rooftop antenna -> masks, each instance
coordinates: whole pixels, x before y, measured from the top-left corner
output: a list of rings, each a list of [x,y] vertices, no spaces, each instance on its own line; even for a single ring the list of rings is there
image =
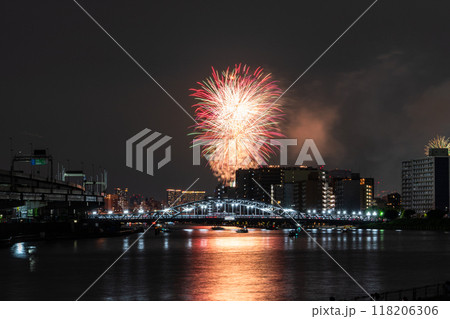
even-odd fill
[[[10,139],[10,148],[11,162],[13,159],[14,154],[13,147],[13,139],[12,137],[8,138]]]

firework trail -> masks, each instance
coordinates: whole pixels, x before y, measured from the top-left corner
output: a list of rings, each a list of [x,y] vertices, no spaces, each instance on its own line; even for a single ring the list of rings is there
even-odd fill
[[[429,156],[428,155],[431,148],[447,148],[449,151],[449,156],[450,154],[450,138],[446,138],[445,136],[441,136],[437,135],[435,138],[431,139],[425,147],[425,155]]]
[[[267,160],[274,149],[269,143],[269,139],[283,136],[278,128],[278,124],[283,114],[278,104],[271,105],[280,96],[281,91],[271,79],[271,74],[263,74],[263,69],[259,67],[252,72],[248,66],[239,64],[232,69],[228,68],[220,73],[212,67],[212,76],[202,82],[198,82],[200,89],[191,89],[193,97],[198,101],[194,106],[196,119],[198,124],[194,126],[194,133],[197,140],[193,143],[203,144],[202,154],[209,158],[208,162],[215,175],[222,181],[228,184],[233,183],[235,176],[235,171],[240,168],[253,168]],[[262,112],[266,112],[264,116],[260,119]]]

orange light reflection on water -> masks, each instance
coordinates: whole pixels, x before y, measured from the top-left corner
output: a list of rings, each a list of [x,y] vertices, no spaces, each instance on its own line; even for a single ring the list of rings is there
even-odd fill
[[[272,243],[275,239],[249,234],[231,234],[227,236],[216,236],[205,238],[192,238],[192,281],[188,285],[191,289],[188,293],[193,300],[272,300],[272,290],[279,288],[277,283],[281,281],[282,277],[274,256],[277,252]]]

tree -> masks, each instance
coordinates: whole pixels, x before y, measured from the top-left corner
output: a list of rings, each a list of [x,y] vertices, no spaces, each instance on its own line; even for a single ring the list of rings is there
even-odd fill
[[[399,212],[395,210],[387,210],[384,215],[385,218],[391,220],[395,219],[399,217]]]
[[[427,213],[426,215],[428,219],[442,219],[444,217],[445,213],[444,211],[438,210],[432,210],[428,212]]]
[[[413,210],[410,209],[406,210],[405,210],[402,215],[402,217],[408,219],[410,218],[415,214],[417,213]]]

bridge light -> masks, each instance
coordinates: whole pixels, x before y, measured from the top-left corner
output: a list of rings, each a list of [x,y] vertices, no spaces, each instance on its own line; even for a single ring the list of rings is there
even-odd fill
[[[109,210],[111,211],[108,211],[108,214],[113,214],[113,211]]]
[[[360,215],[363,213],[360,211],[357,213]]]
[[[138,212],[138,213],[142,213],[140,214],[144,213],[144,210],[143,209],[139,209]]]
[[[128,210],[124,210],[124,214],[128,214],[130,212]]]
[[[372,215],[375,216],[378,214],[374,211]]]
[[[336,213],[339,215],[342,213],[339,211]]]
[[[352,215],[355,215],[357,213],[354,211],[353,210]]]
[[[366,212],[368,213],[365,215],[370,216],[370,212]]]
[[[347,214],[347,212],[348,211],[344,210],[343,214]]]
[[[306,211],[309,213],[311,213],[311,210]]]
[[[97,215],[97,211],[93,211],[92,213],[93,215]]]

